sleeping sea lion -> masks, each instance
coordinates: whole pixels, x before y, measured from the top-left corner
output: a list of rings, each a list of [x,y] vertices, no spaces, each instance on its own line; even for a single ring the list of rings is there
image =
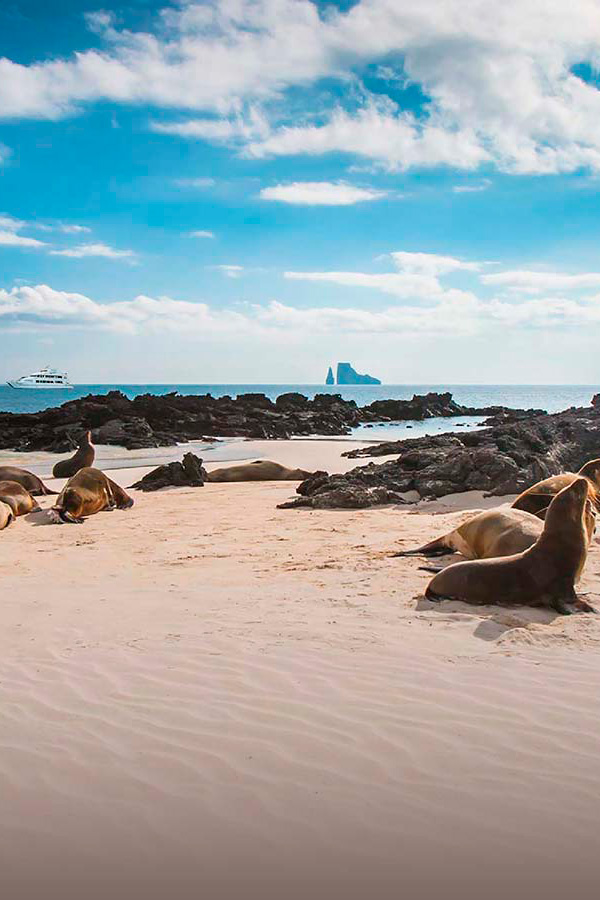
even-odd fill
[[[70,477],[76,474],[80,469],[92,466],[95,458],[95,450],[91,440],[91,431],[86,431],[82,436],[79,443],[79,448],[71,458],[57,462],[53,469],[53,477],[58,478]]]
[[[134,506],[134,500],[117,484],[98,469],[88,467],[79,470],[66,484],[51,512],[55,522],[59,522],[79,524],[87,517],[104,510],[121,509],[126,509]]]
[[[33,496],[57,495],[59,492],[47,488],[39,477],[28,471],[17,467],[5,466],[0,468],[0,480],[7,480],[14,481],[22,485]]]
[[[17,482],[8,480],[0,481],[0,501],[9,506],[15,517],[21,516],[33,511],[39,511],[40,507],[35,499],[22,485]]]
[[[579,477],[583,477],[588,480],[590,497],[596,508],[600,511],[600,459],[595,459],[587,462],[577,473],[567,472],[547,478],[537,483],[519,495],[512,505],[514,509],[526,510],[534,514],[548,506],[554,496],[565,487],[571,484]]]
[[[533,546],[523,552],[506,557],[463,562],[449,566],[431,580],[424,596],[431,600],[453,599],[475,604],[501,603],[534,606],[548,605],[563,614],[570,614],[573,610],[572,604],[577,603],[579,609],[591,612],[596,611],[584,601],[578,600],[574,587],[581,575],[585,564],[594,518],[592,506],[588,496],[587,478],[579,477],[555,496],[547,512],[542,534]]]
[[[540,517],[522,510],[503,506],[496,509],[487,510],[472,517],[452,531],[416,549],[394,553],[393,557],[408,556],[420,556],[431,557],[459,552],[468,559],[480,559],[507,556],[522,552],[533,545],[542,533],[544,525]]]
[[[0,500],[0,530],[4,529],[14,521],[15,517],[11,506],[4,502]]]
[[[260,460],[252,462],[220,468],[208,473],[208,482],[212,483],[223,482],[277,481],[302,481],[309,477],[312,473],[299,469],[291,469],[273,461],[265,460]]]

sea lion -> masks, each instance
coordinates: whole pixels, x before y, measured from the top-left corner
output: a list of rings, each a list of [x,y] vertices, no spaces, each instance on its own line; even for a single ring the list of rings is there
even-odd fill
[[[230,482],[275,481],[303,481],[313,473],[298,469],[291,469],[273,461],[265,460],[260,460],[252,462],[220,468],[208,473],[208,483]]]
[[[134,506],[134,501],[124,490],[101,471],[94,468],[87,467],[82,469],[69,479],[51,511],[55,522],[79,524],[87,517],[104,510],[121,509],[126,509]]]
[[[431,600],[453,599],[475,604],[501,603],[534,606],[548,605],[563,614],[571,614],[574,602],[584,611],[595,612],[592,606],[577,598],[574,587],[581,575],[585,564],[594,517],[591,502],[588,496],[588,480],[583,477],[579,477],[554,497],[547,512],[542,534],[533,546],[523,552],[506,557],[463,562],[448,567],[431,579],[424,596]]]
[[[8,480],[0,481],[0,501],[9,506],[15,517],[24,515],[30,512],[40,510],[40,506],[30,492],[25,489],[20,483]]]
[[[76,474],[80,469],[92,466],[95,458],[95,450],[91,440],[91,431],[87,430],[82,436],[80,440],[78,450],[71,458],[57,462],[53,469],[53,477],[58,478],[67,478]]]
[[[10,505],[0,500],[0,530],[4,529],[14,521],[15,517],[12,509]]]
[[[8,480],[16,482],[22,485],[33,496],[57,495],[59,493],[50,489],[46,486],[38,476],[22,468],[8,466],[0,467],[0,480]]]
[[[408,556],[423,556],[428,557],[444,555],[458,552],[469,560],[508,556],[524,551],[533,545],[541,535],[544,525],[541,518],[523,510],[503,506],[498,508],[484,511],[472,517],[450,532],[416,549],[394,553],[393,557]]]
[[[535,514],[547,507],[554,496],[564,488],[571,484],[579,477],[583,477],[588,480],[590,497],[596,508],[600,511],[600,459],[595,459],[587,462],[577,473],[567,472],[547,478],[537,483],[519,495],[512,505],[513,509],[521,509]]]

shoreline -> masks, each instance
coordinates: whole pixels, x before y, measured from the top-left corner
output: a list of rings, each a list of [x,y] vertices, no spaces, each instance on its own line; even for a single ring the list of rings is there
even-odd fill
[[[228,438],[213,445],[191,442],[171,447],[129,450],[111,445],[96,445],[96,456],[94,466],[108,472],[139,472],[143,474],[159,465],[181,459],[184,453],[192,452],[201,457],[207,470],[229,464],[258,459],[271,459],[284,465],[312,470],[325,470],[332,474],[349,471],[357,466],[356,461],[342,457],[342,452],[362,447],[372,442],[322,437],[306,439],[298,438],[283,440],[260,440]],[[11,451],[0,451],[0,465],[15,465],[28,469],[48,481],[55,481],[51,475],[53,466],[60,460],[69,458],[73,453],[55,454],[46,452],[18,453]]]

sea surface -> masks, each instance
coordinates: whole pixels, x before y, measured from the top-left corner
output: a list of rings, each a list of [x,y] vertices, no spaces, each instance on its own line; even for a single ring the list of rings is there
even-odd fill
[[[415,394],[424,394],[430,391],[451,392],[457,402],[471,406],[503,405],[514,408],[540,408],[552,413],[573,406],[588,406],[592,396],[600,390],[600,385],[429,385],[423,384],[399,385],[330,386],[309,384],[115,384],[78,384],[71,390],[16,390],[6,386],[0,386],[0,411],[19,412],[35,412],[91,394],[105,394],[112,390],[119,390],[131,398],[146,393],[161,395],[174,391],[184,394],[211,394],[216,397],[227,395],[234,397],[244,393],[264,393],[273,400],[283,393],[295,391],[312,398],[318,393],[341,394],[344,399],[353,400],[362,406],[379,399],[409,399]]]

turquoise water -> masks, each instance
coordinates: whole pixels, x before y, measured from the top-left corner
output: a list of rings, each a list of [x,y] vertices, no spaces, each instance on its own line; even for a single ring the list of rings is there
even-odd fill
[[[36,412],[90,394],[104,394],[111,390],[120,390],[131,398],[144,393],[160,395],[173,391],[185,394],[211,394],[216,397],[252,392],[263,393],[273,399],[285,392],[296,391],[311,397],[318,393],[340,394],[346,399],[353,399],[360,405],[366,405],[378,399],[410,399],[414,393],[421,394],[431,391],[450,391],[457,402],[472,406],[502,405],[517,408],[540,408],[552,413],[573,406],[588,406],[592,396],[600,390],[600,385],[424,385],[334,386],[303,384],[290,385],[246,384],[198,384],[76,385],[72,391],[56,390],[16,390],[6,386],[0,386],[0,411],[21,412]]]

